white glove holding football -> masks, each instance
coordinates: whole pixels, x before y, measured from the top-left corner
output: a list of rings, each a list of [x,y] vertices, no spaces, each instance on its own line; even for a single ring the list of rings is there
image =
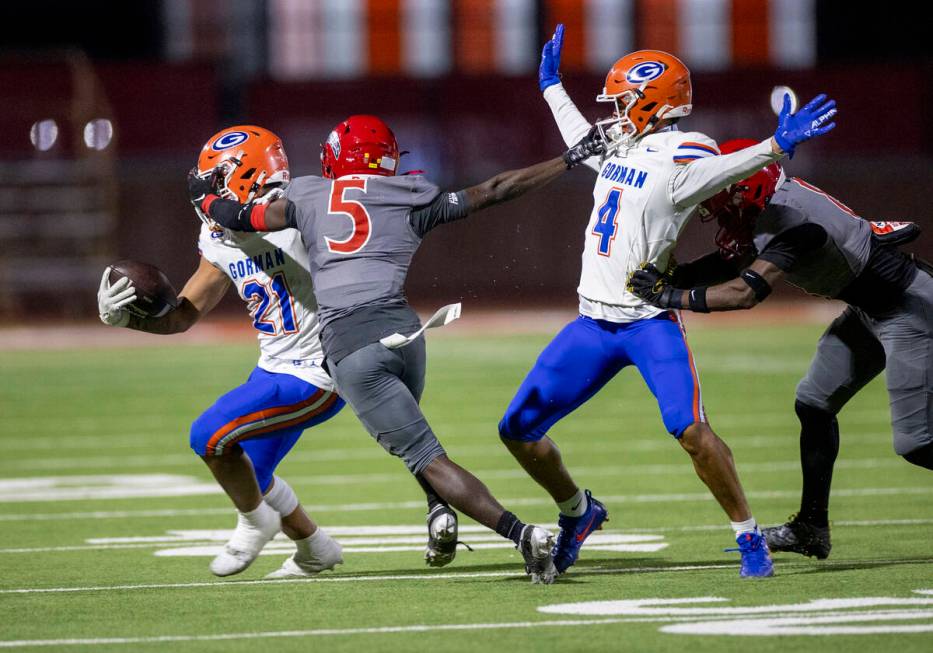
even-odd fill
[[[130,314],[124,307],[136,300],[135,288],[128,277],[123,277],[111,285],[109,277],[112,268],[108,266],[104,271],[98,293],[99,315],[102,322],[108,325],[118,327],[125,327],[130,319]]]

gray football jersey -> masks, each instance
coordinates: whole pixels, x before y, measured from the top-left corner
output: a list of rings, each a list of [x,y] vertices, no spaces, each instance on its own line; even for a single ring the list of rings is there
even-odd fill
[[[350,175],[335,180],[312,176],[295,178],[288,186],[286,196],[295,206],[295,221],[308,248],[311,274],[319,309],[318,315],[323,327],[361,307],[405,302],[404,284],[412,257],[422,239],[411,227],[410,216],[413,209],[428,204],[438,196],[440,189],[420,175],[386,177],[371,175]]]
[[[755,221],[754,245],[761,254],[777,236],[794,227],[808,223],[816,223],[827,233],[824,245],[801,256],[786,273],[788,282],[812,294],[833,298],[861,274],[868,263],[872,249],[872,230],[869,222],[861,218],[829,195],[799,179],[789,177],[776,191],[763,213]]]

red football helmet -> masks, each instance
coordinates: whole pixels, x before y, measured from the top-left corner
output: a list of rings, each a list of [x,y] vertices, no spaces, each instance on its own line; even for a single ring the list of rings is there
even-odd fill
[[[754,222],[774,193],[782,174],[782,166],[775,161],[749,177],[730,186],[699,204],[698,211],[703,222],[708,222],[716,218],[720,228],[716,236],[716,242],[724,258],[729,259],[745,254],[752,246]],[[749,139],[734,139],[719,145],[721,154],[733,153],[751,146],[757,145],[757,141]]]
[[[197,165],[199,175],[209,175],[214,169],[219,169],[218,187],[214,190],[219,196],[245,203],[252,201],[263,187],[270,184],[283,185],[290,180],[288,161],[280,138],[269,130],[254,125],[241,125],[225,129],[212,136],[202,148]]]
[[[379,118],[369,115],[354,115],[339,123],[331,132],[321,148],[322,175],[327,178],[337,178],[351,174],[373,174],[393,177],[397,172],[400,156],[397,141],[391,129]]]

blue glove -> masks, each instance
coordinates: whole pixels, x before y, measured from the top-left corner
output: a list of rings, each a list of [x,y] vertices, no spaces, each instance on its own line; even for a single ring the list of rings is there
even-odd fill
[[[827,96],[823,94],[818,95],[796,113],[790,114],[791,104],[790,94],[785,94],[783,107],[779,117],[778,127],[774,134],[775,141],[784,152],[793,157],[796,145],[817,136],[827,133],[835,127],[835,123],[830,121],[837,113],[835,100],[826,101]]]
[[[555,85],[560,83],[559,68],[564,30],[564,24],[558,24],[552,37],[543,47],[542,51],[541,62],[539,68],[539,87],[542,92],[550,86]]]

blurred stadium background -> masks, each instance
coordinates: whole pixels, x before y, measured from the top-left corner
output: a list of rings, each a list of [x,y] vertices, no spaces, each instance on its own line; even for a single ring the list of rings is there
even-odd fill
[[[0,235],[6,247],[0,262],[0,321],[13,325],[40,315],[55,321],[93,318],[100,269],[117,258],[137,258],[159,264],[179,288],[195,266],[197,222],[185,198],[184,176],[206,138],[223,126],[244,122],[265,125],[283,137],[294,175],[319,174],[318,146],[332,125],[350,113],[378,113],[394,127],[406,155],[402,168],[421,169],[444,186],[462,186],[507,168],[525,165],[559,152],[563,147],[535,81],[539,49],[557,21],[568,25],[562,69],[566,87],[589,118],[599,116],[594,100],[609,64],[629,50],[648,47],[672,51],[684,59],[694,74],[695,110],[687,125],[721,140],[742,136],[766,137],[774,127],[767,97],[775,84],[789,84],[803,97],[827,90],[842,107],[838,129],[788,162],[788,170],[831,192],[866,217],[914,220],[933,231],[927,196],[933,185],[933,58],[923,22],[897,10],[882,12],[874,3],[810,0],[154,0],[116,3],[6,3],[0,49]],[[471,306],[574,305],[582,229],[591,206],[589,172],[575,171],[545,190],[433,235],[416,260],[408,291],[415,304],[461,298]],[[688,258],[712,247],[713,228],[694,222],[681,242],[680,257]],[[911,247],[929,258],[933,252],[930,233]],[[241,310],[233,296],[220,308]]]

